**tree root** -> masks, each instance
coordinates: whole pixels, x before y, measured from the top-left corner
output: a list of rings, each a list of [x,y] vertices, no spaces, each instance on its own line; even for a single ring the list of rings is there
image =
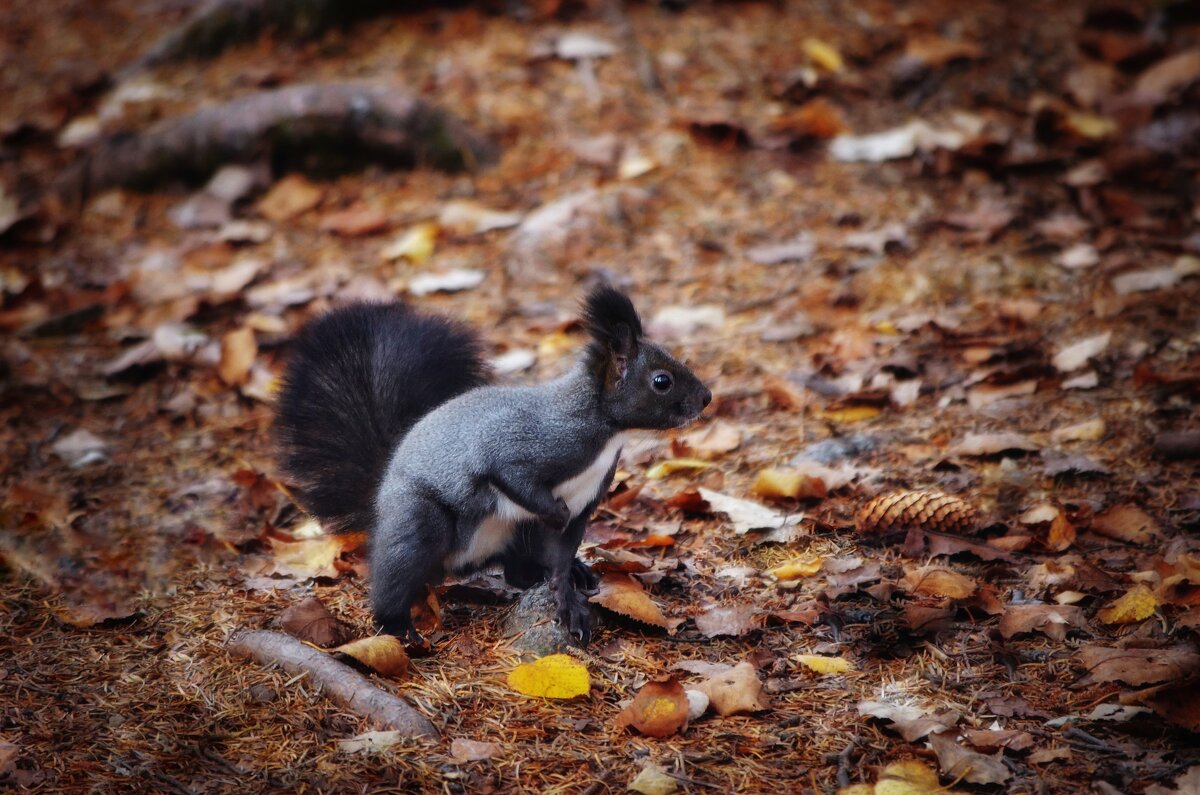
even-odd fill
[[[372,685],[368,679],[343,663],[285,634],[267,630],[240,630],[229,639],[227,647],[231,653],[253,659],[262,664],[277,664],[289,674],[307,673],[311,681],[345,708],[367,719],[382,729],[398,731],[409,737],[434,737],[438,734],[432,723],[403,700]]]
[[[427,166],[452,171],[488,164],[497,159],[497,146],[452,114],[409,93],[389,87],[358,84],[333,83],[296,85],[259,93],[164,120],[139,133],[114,136],[98,144],[62,176],[58,186],[60,195],[78,201],[109,187],[150,188],[169,181],[200,182],[227,162],[244,162],[268,156],[275,167],[334,174],[374,163],[397,167]]]

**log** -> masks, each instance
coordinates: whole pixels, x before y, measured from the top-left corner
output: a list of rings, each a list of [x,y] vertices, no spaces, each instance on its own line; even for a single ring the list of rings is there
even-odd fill
[[[61,195],[78,201],[110,187],[149,189],[170,181],[201,182],[226,163],[251,161],[268,156],[277,169],[292,169],[321,174],[342,172],[372,164],[394,167],[426,166],[451,171],[491,164],[498,156],[497,146],[452,114],[405,91],[391,87],[349,83],[320,83],[297,85],[261,92],[158,122],[143,132],[117,135],[99,143],[66,173],[57,186]]]
[[[437,732],[432,723],[401,698],[376,687],[364,676],[345,664],[285,634],[267,630],[239,630],[228,640],[227,647],[232,654],[252,659],[262,664],[276,664],[291,675],[304,673],[327,694],[345,708],[365,718],[381,729],[398,731],[408,737],[437,737]]]

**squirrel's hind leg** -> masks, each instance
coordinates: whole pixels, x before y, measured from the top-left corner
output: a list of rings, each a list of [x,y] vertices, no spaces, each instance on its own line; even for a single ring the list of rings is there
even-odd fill
[[[392,495],[387,506],[382,508],[371,552],[372,602],[376,621],[386,633],[395,635],[417,644],[424,642],[412,623],[411,608],[427,584],[442,579],[444,561],[452,549],[454,538],[454,517],[439,503],[414,495]]]

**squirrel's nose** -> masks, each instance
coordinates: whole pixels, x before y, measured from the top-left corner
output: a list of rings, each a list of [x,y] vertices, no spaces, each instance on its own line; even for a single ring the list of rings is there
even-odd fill
[[[702,402],[703,407],[707,407],[711,403],[712,397],[711,391],[706,388],[704,391]]]

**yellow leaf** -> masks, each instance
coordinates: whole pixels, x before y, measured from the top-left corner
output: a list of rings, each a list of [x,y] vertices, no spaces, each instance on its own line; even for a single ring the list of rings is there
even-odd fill
[[[590,678],[586,666],[575,658],[565,654],[553,654],[530,663],[521,664],[508,674],[508,685],[518,692],[529,696],[558,699],[568,699],[588,694],[590,690]]]
[[[413,226],[381,251],[383,259],[394,260],[405,258],[416,264],[420,264],[428,260],[433,253],[439,226],[431,221]]]
[[[1160,604],[1156,596],[1147,586],[1139,583],[1109,606],[1099,611],[1097,615],[1100,620],[1108,624],[1120,624],[1133,623],[1144,620],[1152,615]]]
[[[1108,137],[1118,130],[1116,122],[1109,118],[1088,112],[1072,112],[1067,117],[1067,124],[1073,131],[1086,138],[1093,139],[1100,139]]]
[[[760,471],[751,490],[754,494],[766,498],[824,499],[828,492],[826,485],[821,479],[791,469],[769,468]]]
[[[809,59],[819,66],[831,72],[841,72],[844,68],[844,62],[839,52],[831,45],[814,37],[806,37],[802,43],[803,50]]]
[[[246,383],[258,352],[255,334],[252,329],[243,327],[225,334],[221,339],[220,358],[218,373],[224,383],[233,386],[239,386]]]
[[[561,331],[555,331],[542,338],[538,345],[538,357],[545,359],[557,358],[568,351],[574,350],[578,345],[578,338]]]
[[[778,580],[789,581],[812,576],[820,571],[824,562],[824,557],[818,556],[810,559],[791,561],[775,568],[771,569],[766,572]]]
[[[845,658],[816,655],[796,655],[793,659],[813,671],[820,674],[836,674],[849,672],[855,670],[854,664]]]
[[[874,787],[868,784],[863,784],[859,783],[837,790],[836,795],[874,795],[875,791]]]
[[[387,676],[401,676],[408,672],[410,661],[401,639],[391,635],[378,635],[364,638],[336,647],[333,651],[349,656],[380,674]]]
[[[686,470],[702,470],[712,465],[708,462],[694,458],[679,458],[665,460],[651,467],[646,474],[647,479],[655,480],[664,478],[676,472]]]
[[[823,418],[834,422],[845,423],[854,423],[878,417],[883,411],[878,407],[865,405],[829,410],[822,413]]]
[[[936,772],[917,760],[907,760],[890,764],[881,772],[875,787],[875,795],[931,795],[942,791]]]

